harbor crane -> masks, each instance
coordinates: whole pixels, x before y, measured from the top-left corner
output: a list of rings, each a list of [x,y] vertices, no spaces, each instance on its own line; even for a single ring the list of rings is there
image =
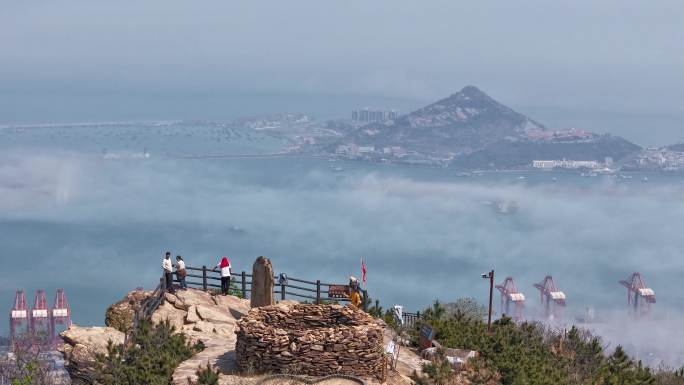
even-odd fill
[[[566,306],[566,294],[558,289],[552,277],[547,275],[541,283],[534,284],[534,287],[540,291],[541,299],[545,318],[551,320],[558,320],[562,318],[562,308]]]
[[[63,288],[56,291],[55,297],[51,311],[51,315],[50,334],[53,341],[57,342],[59,331],[57,327],[61,324],[64,329],[68,329],[72,325],[71,316],[71,310]]]
[[[30,333],[32,337],[36,339],[35,343],[51,340],[51,322],[45,290],[37,290],[35,293],[34,304],[30,314]]]
[[[30,328],[29,325],[29,316],[27,307],[25,294],[23,290],[16,291],[14,303],[9,315],[10,319],[10,342],[13,347],[23,335],[27,334]]]
[[[525,298],[524,294],[519,291],[513,277],[507,277],[502,284],[495,286],[501,292],[501,313],[506,314],[517,321],[521,321],[524,317],[523,313],[524,309]],[[511,304],[513,304],[513,310],[511,313]]]
[[[58,341],[58,325],[65,329],[71,326],[71,311],[64,290],[59,288],[56,293],[54,302],[51,309],[48,305],[46,294],[44,290],[36,290],[33,307],[29,309],[26,302],[26,296],[24,290],[17,290],[13,306],[9,313],[10,329],[10,342],[13,350],[18,344],[29,344],[33,346],[54,347]]]
[[[656,303],[656,298],[654,290],[647,287],[639,272],[634,272],[628,279],[619,281],[621,285],[627,288],[627,301],[628,305],[635,316],[641,316],[649,313],[650,311],[651,304]]]

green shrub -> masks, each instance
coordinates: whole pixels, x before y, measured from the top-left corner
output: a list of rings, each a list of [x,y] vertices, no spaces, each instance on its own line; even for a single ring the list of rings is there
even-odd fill
[[[218,385],[219,381],[219,370],[213,370],[210,364],[208,362],[207,365],[204,369],[201,365],[196,372],[198,379],[196,382],[191,381],[188,377],[188,385]]]
[[[450,309],[437,301],[422,313],[424,317],[411,331],[412,341],[417,341],[420,328],[424,322],[432,326],[436,340],[444,347],[476,350],[481,354],[472,364],[494,371],[501,384],[508,385],[644,385],[655,384],[656,376],[639,362],[632,361],[619,346],[608,359],[599,338],[588,332],[573,327],[568,332],[549,329],[542,324],[525,322],[518,324],[508,317],[504,317],[492,323],[492,333],[488,333],[486,324],[481,317],[482,311],[471,303],[461,302],[461,306]],[[429,373],[415,382],[437,385],[445,382],[439,373],[445,373],[438,362],[427,369],[434,371],[432,378]],[[676,378],[662,374],[663,378]]]
[[[173,372],[181,362],[188,359],[197,351],[198,347],[190,346],[183,334],[174,333],[174,329],[167,320],[155,326],[148,321],[142,321],[131,337],[131,343],[127,346],[109,343],[107,355],[98,354],[96,358],[96,375],[95,382],[104,385],[166,385],[170,383]]]
[[[437,357],[433,362],[422,365],[422,374],[420,375],[414,371],[411,377],[415,385],[446,385],[454,383],[454,372],[442,349],[437,353]]]

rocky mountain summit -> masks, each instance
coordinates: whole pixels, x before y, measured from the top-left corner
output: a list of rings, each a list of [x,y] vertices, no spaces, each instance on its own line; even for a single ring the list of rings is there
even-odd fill
[[[608,157],[619,160],[639,150],[638,146],[618,137],[597,134],[583,130],[571,129],[552,130],[540,123],[498,102],[476,87],[467,86],[457,93],[391,121],[366,125],[352,132],[335,144],[334,151],[345,156],[366,158],[370,160],[414,161],[418,159],[423,163],[431,163],[471,169],[497,169],[529,167],[533,160],[557,159],[593,160],[602,162]]]
[[[395,122],[393,129],[396,138],[401,137],[419,142],[423,141],[434,144],[438,142],[452,150],[467,147],[477,148],[502,139],[514,140],[523,136],[528,132],[537,131],[546,131],[545,127],[522,114],[516,112],[493,99],[476,87],[472,86],[467,86],[457,93],[402,117]]]
[[[210,364],[220,371],[219,385],[244,385],[255,384],[260,377],[247,377],[239,373],[236,357],[236,348],[240,328],[240,320],[249,313],[252,318],[265,314],[272,318],[274,314],[280,314],[292,309],[300,309],[304,306],[312,306],[314,310],[321,308],[314,305],[302,305],[293,301],[282,301],[275,305],[250,310],[250,301],[232,296],[221,296],[194,289],[164,294],[164,302],[153,314],[151,319],[154,324],[167,321],[175,327],[176,332],[184,334],[192,345],[200,341],[205,348],[179,365],[173,373],[172,383],[178,385],[188,385],[188,378],[195,381],[197,369]],[[151,292],[133,291],[107,310],[107,327],[80,327],[75,325],[61,334],[63,343],[58,349],[65,356],[66,367],[73,379],[93,378],[97,354],[107,354],[108,341],[122,345],[126,334],[120,330],[130,330],[132,317],[144,299],[150,296]],[[400,371],[388,379],[388,383],[394,385],[410,385],[409,375],[415,370],[420,371],[423,360],[406,348],[401,352]],[[360,322],[371,322],[371,318],[358,310],[336,306],[332,306],[340,318],[359,319],[355,322],[347,321],[355,325]],[[347,326],[346,328],[373,328],[376,340],[374,350],[383,338],[386,344],[392,337],[389,331],[371,323],[370,326]],[[302,313],[300,318],[317,325],[314,331],[319,334],[328,321]],[[354,385],[353,381],[338,379],[320,383],[322,385]],[[299,325],[296,315],[282,321]],[[320,343],[324,350],[334,339]],[[307,350],[303,341],[297,351]],[[334,353],[320,351],[323,356]],[[342,360],[342,366],[352,360]]]
[[[187,385],[187,377],[195,377],[195,372],[200,365],[204,365],[208,362],[224,370],[231,370],[234,365],[234,355],[228,354],[234,350],[236,340],[234,331],[237,321],[250,310],[249,301],[232,296],[218,296],[199,290],[190,289],[186,291],[178,291],[174,294],[166,293],[164,302],[152,315],[152,323],[156,324],[168,320],[177,332],[185,334],[191,344],[201,342],[206,348],[190,360],[183,362],[174,375],[174,383]],[[132,316],[144,298],[149,297],[149,292],[133,291],[108,309],[106,317],[107,327],[85,327],[73,326],[61,334],[64,343],[58,348],[65,358],[67,370],[73,378],[92,378],[97,353],[106,354],[109,340],[116,344],[123,344],[125,335],[121,330],[128,330],[132,325]]]

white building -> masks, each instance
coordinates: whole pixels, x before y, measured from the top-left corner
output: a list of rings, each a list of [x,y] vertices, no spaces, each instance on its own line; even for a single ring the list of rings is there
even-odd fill
[[[599,168],[601,165],[598,161],[588,160],[564,160],[533,160],[532,167],[540,169],[552,169],[556,168],[571,169],[580,169],[584,168],[593,169]]]
[[[338,145],[336,152],[338,155],[351,156],[357,155],[359,151],[359,147],[357,145],[353,144],[347,144],[343,145]]]

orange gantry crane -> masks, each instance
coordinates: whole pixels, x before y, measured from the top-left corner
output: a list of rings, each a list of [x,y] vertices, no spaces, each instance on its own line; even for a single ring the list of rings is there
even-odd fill
[[[627,288],[627,301],[628,305],[635,316],[641,316],[649,313],[650,311],[651,304],[656,303],[656,298],[654,290],[647,287],[639,272],[634,272],[628,279],[619,281],[621,285]]]
[[[540,292],[542,305],[545,318],[551,320],[560,320],[562,317],[562,310],[566,305],[566,297],[565,293],[558,289],[552,277],[553,276],[546,276],[543,281],[534,285]]]
[[[524,319],[524,308],[525,298],[524,294],[519,291],[513,277],[507,277],[502,284],[495,286],[501,294],[501,313],[509,316],[515,320],[520,321]],[[511,309],[511,305],[513,305],[513,309]]]

